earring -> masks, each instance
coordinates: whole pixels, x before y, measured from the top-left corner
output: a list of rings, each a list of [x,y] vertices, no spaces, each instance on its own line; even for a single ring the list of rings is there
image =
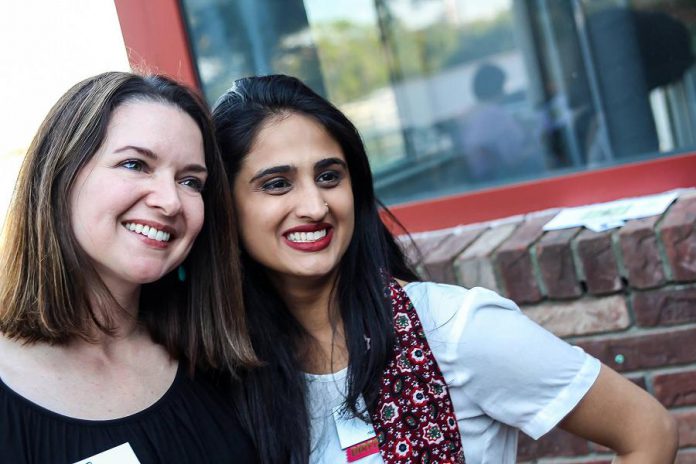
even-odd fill
[[[182,265],[179,266],[177,270],[177,275],[178,279],[180,282],[184,282],[186,279],[186,272],[185,268],[182,263]]]

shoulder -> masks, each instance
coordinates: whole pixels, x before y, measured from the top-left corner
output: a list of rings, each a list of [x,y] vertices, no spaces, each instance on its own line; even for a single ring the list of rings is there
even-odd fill
[[[490,290],[478,287],[467,289],[459,286],[429,282],[411,282],[404,286],[405,291],[413,304],[426,331],[431,330],[448,330],[450,336],[455,336],[476,317],[480,311],[494,311],[499,317],[501,312],[522,315],[515,303]]]

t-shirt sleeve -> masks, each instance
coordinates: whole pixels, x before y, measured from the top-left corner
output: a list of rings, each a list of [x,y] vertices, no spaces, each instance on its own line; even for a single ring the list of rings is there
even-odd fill
[[[596,380],[600,369],[599,361],[555,336],[525,316],[513,302],[485,289],[477,288],[469,290],[448,285],[430,284],[413,302],[426,330],[426,335],[452,393],[464,394],[487,415],[496,420],[518,428],[536,440],[559,423],[578,403]]]

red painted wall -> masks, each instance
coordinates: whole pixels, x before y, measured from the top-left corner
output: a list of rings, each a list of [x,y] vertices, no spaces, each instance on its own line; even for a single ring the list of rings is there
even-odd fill
[[[167,74],[171,77],[194,88],[200,88],[193,63],[188,40],[177,0],[115,0],[115,3],[131,66],[135,70]]]

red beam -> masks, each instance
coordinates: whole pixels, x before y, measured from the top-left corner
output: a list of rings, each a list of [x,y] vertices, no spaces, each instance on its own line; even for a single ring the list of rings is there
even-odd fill
[[[115,4],[130,63],[132,69],[143,72],[162,73],[194,88],[200,88],[193,63],[185,28],[179,5],[178,0],[115,0]]]
[[[544,179],[508,186],[483,190],[476,192],[393,206],[389,208],[410,233],[426,231],[491,220],[557,207],[570,207],[602,202],[628,197],[652,194],[683,187],[692,187],[696,185],[696,152],[602,169]]]

